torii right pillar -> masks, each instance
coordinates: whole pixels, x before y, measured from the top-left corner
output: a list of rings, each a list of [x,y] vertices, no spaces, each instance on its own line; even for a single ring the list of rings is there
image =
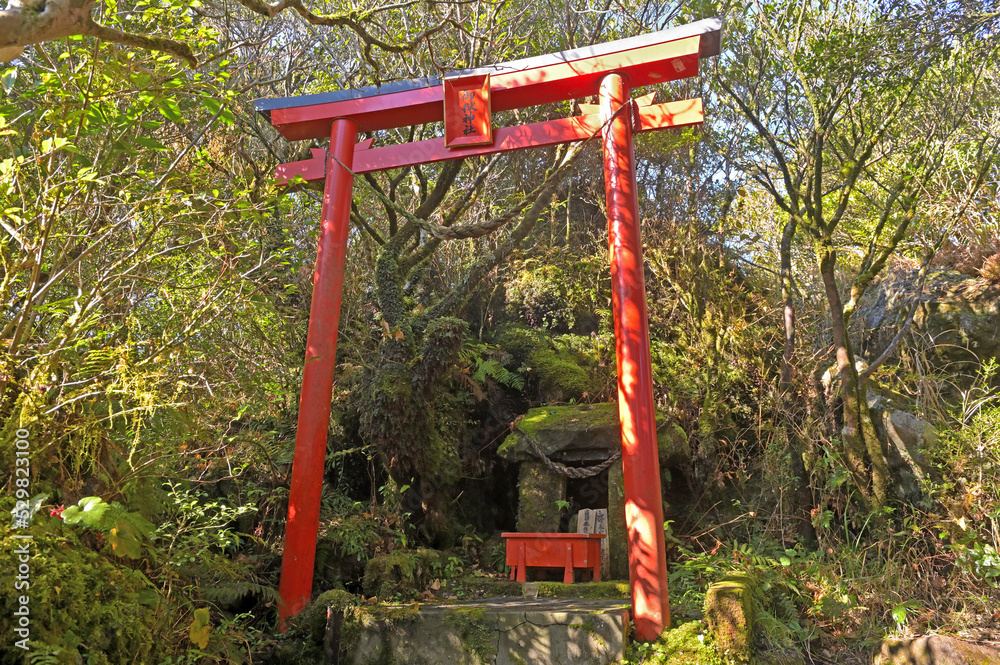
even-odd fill
[[[653,642],[670,623],[662,503],[649,338],[632,135],[632,108],[617,110],[630,102],[628,83],[621,74],[610,74],[601,81],[599,97],[603,131],[603,145],[617,365],[626,523],[633,615],[637,638]]]

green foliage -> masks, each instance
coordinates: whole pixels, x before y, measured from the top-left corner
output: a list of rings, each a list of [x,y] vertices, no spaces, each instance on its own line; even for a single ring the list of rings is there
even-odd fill
[[[99,497],[85,497],[79,501],[77,505],[66,508],[62,514],[63,521],[69,525],[81,525],[101,532],[116,555],[137,559],[141,557],[141,543],[149,538],[155,530],[154,526],[140,514],[127,511],[122,505],[115,502],[108,504]]]
[[[935,489],[950,514],[948,533],[952,536],[951,548],[957,558],[956,563],[964,573],[993,589],[1000,588],[1000,538],[996,527],[1000,524],[1000,407],[998,400],[1000,393],[991,383],[996,374],[996,362],[987,362],[970,387],[963,392],[961,405],[955,410],[955,424],[941,433],[933,459],[946,481]]]
[[[316,564],[317,575],[329,586],[356,582],[363,577],[366,564],[374,557],[395,548],[406,547],[408,526],[400,509],[386,505],[376,506],[358,502],[342,502],[338,505],[323,509],[317,543]]]
[[[412,597],[427,588],[434,579],[442,576],[446,573],[449,562],[448,556],[439,551],[422,549],[412,550],[396,550],[386,555],[373,558],[368,563],[365,569],[364,584],[364,591],[367,595],[376,596],[383,601],[393,598],[403,598]]]
[[[446,427],[458,406],[441,388],[454,370],[467,335],[467,324],[457,319],[439,318],[430,323],[425,331],[419,355],[405,364],[389,357],[393,351],[386,349],[383,363],[368,372],[360,396],[361,434],[378,447],[383,456],[396,461],[390,470],[400,484],[433,474],[444,486],[457,479],[459,467],[454,437],[457,433]],[[398,348],[402,342],[392,339],[384,342],[384,346]]]
[[[472,372],[471,377],[472,381],[479,385],[483,384],[489,379],[494,381],[503,386],[519,391],[525,387],[525,378],[518,370],[512,371],[507,367],[513,362],[513,356],[502,349],[488,344],[468,342],[460,355],[461,364],[467,365]]]
[[[553,332],[568,332],[574,329],[578,322],[592,319],[599,309],[600,287],[604,287],[602,278],[606,271],[598,257],[583,255],[574,256],[561,252],[553,251],[536,258],[531,258],[512,266],[513,278],[506,283],[506,298],[508,310],[531,327]]]
[[[61,663],[83,662],[104,665],[160,661],[168,645],[151,635],[165,635],[169,628],[169,619],[157,608],[161,598],[146,576],[139,571],[108,559],[78,537],[76,529],[47,516],[37,519],[27,532],[33,537],[29,545],[30,587],[16,592],[17,565],[4,565],[0,571],[0,582],[13,592],[2,595],[3,629],[9,636],[14,634],[9,623],[16,608],[18,595],[25,594],[30,598],[31,652],[39,656],[46,655]],[[15,538],[11,532],[0,539],[5,552],[9,555],[26,542]],[[15,664],[23,662],[18,650],[6,647],[0,662]]]
[[[721,472],[737,479],[749,471],[764,442],[760,436],[761,420],[770,417],[767,391],[774,376],[774,351],[778,330],[762,321],[760,314],[767,306],[750,275],[739,269],[721,240],[693,226],[663,220],[651,229],[647,260],[651,276],[647,280],[652,370],[658,407],[667,411],[688,436],[700,475],[713,476]],[[726,459],[723,471],[718,461]]]

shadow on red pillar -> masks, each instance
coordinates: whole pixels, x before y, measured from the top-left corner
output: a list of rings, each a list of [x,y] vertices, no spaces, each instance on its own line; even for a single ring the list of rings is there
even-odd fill
[[[662,504],[645,291],[640,236],[630,109],[625,108],[615,117],[616,111],[628,102],[629,90],[621,74],[611,74],[603,78],[600,89],[600,105],[603,128],[603,148],[609,231],[609,238],[623,456],[624,486],[633,619],[638,639],[652,642],[670,624]]]
[[[331,402],[332,386],[345,266],[353,181],[352,164],[359,126],[351,120],[335,119],[332,124],[330,144],[327,160],[321,225],[316,263],[294,455],[280,583],[279,627],[283,629],[286,618],[297,614],[310,602]]]

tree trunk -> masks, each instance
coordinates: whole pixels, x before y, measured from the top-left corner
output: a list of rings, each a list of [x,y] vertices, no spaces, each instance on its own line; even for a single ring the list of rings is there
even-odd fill
[[[799,540],[808,547],[814,549],[818,542],[811,516],[813,498],[803,458],[805,447],[797,432],[793,415],[795,411],[795,392],[792,380],[792,365],[795,349],[795,313],[791,261],[791,242],[797,226],[795,218],[790,216],[783,230],[780,245],[780,268],[781,290],[784,314],[783,320],[785,336],[781,367],[780,390],[783,426],[793,479],[792,508],[797,520],[797,532]]]
[[[889,479],[887,464],[882,452],[882,448],[872,425],[866,397],[866,390],[859,378],[848,334],[843,305],[837,286],[835,274],[836,252],[829,241],[825,239],[817,243],[816,252],[828,304],[840,386],[840,392],[843,408],[843,425],[841,433],[848,467],[869,508],[876,509],[885,505],[887,498]]]

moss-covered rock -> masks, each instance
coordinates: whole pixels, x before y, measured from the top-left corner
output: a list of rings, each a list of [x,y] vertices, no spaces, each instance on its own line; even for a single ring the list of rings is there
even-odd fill
[[[592,388],[589,374],[570,353],[549,348],[540,348],[531,353],[528,360],[530,368],[537,378],[541,401],[547,402],[562,402],[579,399]]]
[[[705,618],[719,652],[728,663],[741,664],[751,663],[753,641],[753,584],[748,576],[734,576],[714,584],[708,589],[705,599]]]
[[[473,655],[483,664],[495,662],[497,653],[497,630],[494,622],[486,620],[484,609],[472,607],[473,608],[458,608],[444,615],[443,623],[457,634],[461,642],[463,650]]]
[[[927,358],[953,375],[962,371],[973,371],[978,364],[992,358],[1000,360],[1000,336],[996,335],[1000,320],[1000,285],[983,279],[972,279],[953,270],[930,273],[922,293],[920,305],[914,313],[912,324],[914,331],[935,342]],[[907,318],[919,276],[918,269],[907,272],[890,273],[869,291],[861,303],[857,318],[861,321],[866,332],[865,347],[883,349]]]
[[[520,365],[527,369],[529,378],[538,389],[537,398],[543,402],[562,402],[581,399],[584,393],[592,392],[594,383],[590,370],[594,369],[595,361],[586,354],[577,352],[563,344],[558,344],[542,331],[518,325],[505,327],[495,339],[495,344],[512,355],[514,367]]]
[[[556,462],[587,462],[602,461],[621,447],[619,412],[617,402],[539,407],[528,411],[518,423],[518,428],[535,440],[542,452]],[[657,442],[662,462],[681,465],[690,458],[690,449],[685,432],[662,413],[657,413]],[[529,443],[521,433],[516,430],[505,439],[498,451],[499,456],[512,461],[525,461],[538,459]]]
[[[289,619],[290,627],[312,634],[321,633],[326,623],[328,613],[332,611],[344,613],[342,612],[349,607],[359,604],[359,598],[344,590],[334,589],[322,593],[308,606],[297,615]]]

